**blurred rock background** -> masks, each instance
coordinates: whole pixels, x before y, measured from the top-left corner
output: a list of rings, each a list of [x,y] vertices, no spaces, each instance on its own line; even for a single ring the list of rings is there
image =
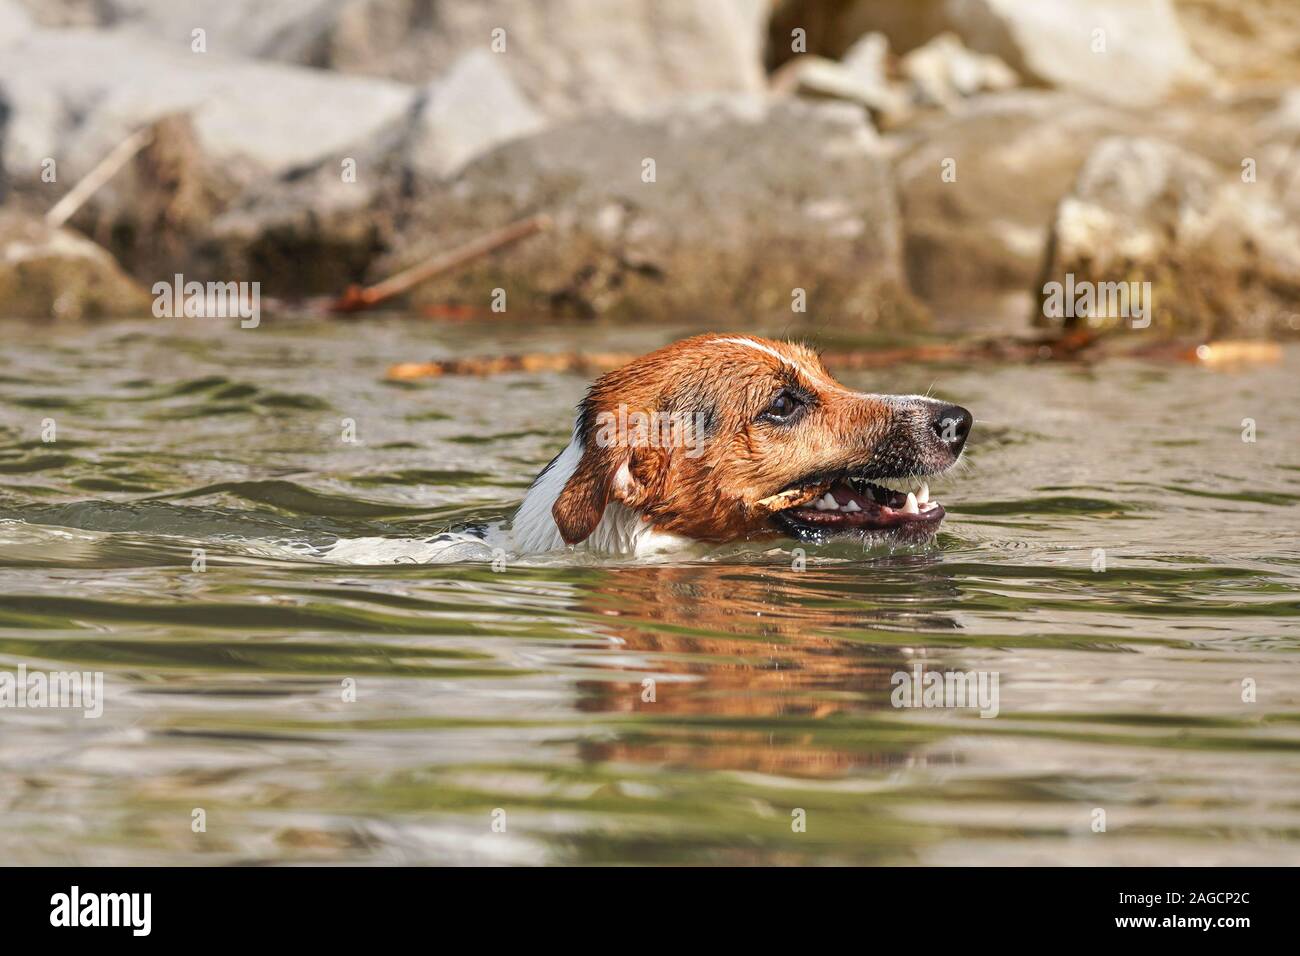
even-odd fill
[[[177,272],[201,281],[259,280],[266,297],[337,295],[526,215],[549,213],[555,228],[417,288],[407,304],[486,308],[494,287],[508,290],[511,312],[590,318],[710,317],[727,328],[791,314],[792,289],[806,290],[809,317],[858,329],[917,328],[935,314],[973,329],[1044,324],[1040,288],[1052,278],[1153,282],[1156,331],[1201,335],[1285,335],[1300,332],[1300,3],[1282,0],[275,0],[0,0],[0,313],[40,317],[142,312],[148,286]],[[40,218],[112,149],[144,127],[150,143],[57,229]]]

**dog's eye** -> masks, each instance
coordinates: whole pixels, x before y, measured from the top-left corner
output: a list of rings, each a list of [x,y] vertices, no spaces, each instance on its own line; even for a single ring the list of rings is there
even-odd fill
[[[759,417],[762,419],[778,423],[788,421],[803,404],[799,397],[787,390],[782,390],[771,402]]]

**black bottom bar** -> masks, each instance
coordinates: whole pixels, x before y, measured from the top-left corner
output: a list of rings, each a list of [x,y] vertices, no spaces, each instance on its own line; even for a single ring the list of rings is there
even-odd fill
[[[882,934],[916,941],[936,932],[971,942],[1052,933],[1051,939],[1072,941],[1100,936],[1184,940],[1193,934],[1229,945],[1257,929],[1284,929],[1294,871],[1271,869],[654,869],[464,869],[235,868],[217,869],[12,869],[0,870],[7,942],[38,935],[211,942],[285,941],[295,944],[376,941],[376,930],[428,934],[450,928],[481,933],[485,942],[507,934],[570,935],[610,928],[618,932],[650,935],[689,923],[704,928],[693,936],[722,932],[730,942],[749,936],[765,942],[770,932],[861,931],[877,944]]]

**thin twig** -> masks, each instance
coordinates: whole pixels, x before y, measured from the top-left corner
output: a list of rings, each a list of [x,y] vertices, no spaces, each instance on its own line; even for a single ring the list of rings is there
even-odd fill
[[[365,310],[406,292],[417,285],[437,275],[451,270],[502,247],[549,228],[551,221],[549,216],[539,215],[515,222],[475,239],[457,248],[402,271],[375,285],[367,287],[352,286],[339,298],[328,305],[331,312],[347,313]]]
[[[84,177],[47,212],[45,219],[50,227],[61,227],[97,191],[106,183],[152,139],[152,129],[144,128],[133,133],[114,148]]]

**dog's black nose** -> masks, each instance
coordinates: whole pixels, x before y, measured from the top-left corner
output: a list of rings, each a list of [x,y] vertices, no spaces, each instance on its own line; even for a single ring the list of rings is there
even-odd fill
[[[969,411],[959,405],[942,406],[936,413],[931,425],[932,429],[954,456],[960,453],[969,434],[973,419]]]

